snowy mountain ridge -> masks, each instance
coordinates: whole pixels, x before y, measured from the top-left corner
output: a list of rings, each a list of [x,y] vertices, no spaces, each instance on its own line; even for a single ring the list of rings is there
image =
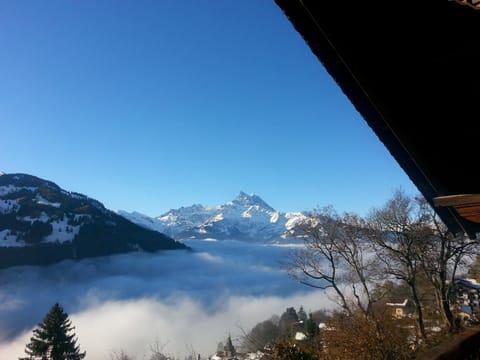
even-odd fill
[[[66,259],[77,259],[137,251],[147,251],[187,249],[186,246],[165,235],[134,223],[107,208],[99,201],[82,194],[66,191],[53,182],[30,175],[18,173],[16,174],[0,174],[0,268],[18,265],[45,265]]]
[[[118,214],[144,227],[161,232],[176,239],[207,239],[211,238],[219,240],[233,239],[247,241],[270,242],[282,242],[289,238],[289,234],[296,224],[305,218],[305,213],[291,212],[283,213],[277,211],[267,204],[260,196],[253,194],[247,194],[241,191],[233,200],[222,205],[210,207],[198,204],[171,210],[160,216],[155,218],[136,212],[118,211]]]

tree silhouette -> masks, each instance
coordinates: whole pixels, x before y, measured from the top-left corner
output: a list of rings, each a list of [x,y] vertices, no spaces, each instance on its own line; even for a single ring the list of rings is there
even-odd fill
[[[33,330],[33,335],[26,346],[25,353],[29,356],[18,360],[80,360],[85,357],[86,352],[81,353],[77,344],[77,341],[73,332],[74,328],[72,325],[68,315],[58,303],[55,303],[37,328]]]
[[[228,355],[229,356],[234,357],[236,354],[236,350],[232,342],[230,334],[227,339],[227,342],[225,346],[225,350]]]

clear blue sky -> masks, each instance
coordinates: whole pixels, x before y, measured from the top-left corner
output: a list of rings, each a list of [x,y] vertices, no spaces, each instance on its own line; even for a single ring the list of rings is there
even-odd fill
[[[97,199],[113,210],[138,211],[151,216],[157,216],[172,208],[194,204],[217,205],[231,200],[241,191],[257,194],[278,211],[311,210],[317,206],[332,205],[339,211],[355,211],[363,214],[373,206],[382,206],[397,187],[416,195],[417,189],[337,86],[273,0],[80,0],[2,0],[0,6],[0,171],[27,173],[53,181],[66,190],[79,192]]]

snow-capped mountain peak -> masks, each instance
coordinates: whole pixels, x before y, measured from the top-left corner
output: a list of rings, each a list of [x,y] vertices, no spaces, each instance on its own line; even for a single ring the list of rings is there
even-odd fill
[[[232,201],[226,204],[227,205],[234,205],[244,207],[249,207],[253,206],[274,212],[275,210],[271,207],[262,199],[257,195],[253,194],[247,194],[242,191],[241,190],[238,196]]]
[[[139,213],[130,213],[123,211],[117,212],[121,215],[138,224],[151,229],[162,232],[176,239],[197,239],[214,238],[220,240],[230,239],[265,242],[280,241],[289,236],[290,226],[305,215],[301,213],[284,213],[278,212],[266,203],[260,196],[253,194],[247,194],[242,191],[233,200],[219,206],[209,207],[197,204],[172,210],[156,218],[150,218],[144,215],[139,217]]]

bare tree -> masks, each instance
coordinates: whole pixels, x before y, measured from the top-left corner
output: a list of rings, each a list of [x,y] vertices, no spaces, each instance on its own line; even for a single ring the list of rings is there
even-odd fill
[[[188,355],[186,355],[184,359],[187,360],[200,360],[200,354],[196,352],[192,344],[185,345],[188,353]],[[170,358],[166,358],[165,360],[170,360]]]
[[[466,265],[465,260],[470,259],[477,253],[479,244],[478,240],[473,240],[464,234],[452,234],[423,197],[417,197],[416,200],[420,207],[423,211],[426,223],[423,248],[418,253],[424,272],[434,289],[440,313],[444,323],[450,332],[454,332],[458,330],[456,321],[450,307],[450,300],[449,296],[451,288],[454,284],[459,267]]]
[[[129,355],[123,350],[118,350],[120,351],[114,350],[110,353],[110,360],[134,360],[134,358]]]
[[[419,254],[424,249],[425,241],[426,220],[425,214],[421,206],[401,190],[396,190],[392,198],[381,209],[373,209],[369,217],[369,228],[372,229],[371,237],[376,247],[375,252],[387,273],[404,282],[409,286],[412,299],[416,309],[417,316],[418,334],[422,339],[426,339],[423,309],[419,293],[418,282],[422,267]]]
[[[172,359],[171,357],[165,354],[164,349],[167,343],[161,343],[157,340],[152,344],[150,346],[150,355],[149,360],[168,360]]]
[[[150,354],[148,357],[149,360],[175,360],[175,357],[166,354],[164,350],[167,343],[160,343],[158,340],[149,346]],[[110,360],[135,360],[135,358],[127,353],[122,349],[118,350],[114,350],[110,352]]]
[[[353,359],[360,360],[364,359],[369,360],[373,359],[377,360],[407,360],[414,359],[415,352],[409,339],[410,333],[408,326],[404,321],[395,319],[383,308],[381,312],[377,307],[376,321],[373,321],[362,316],[344,317],[338,315],[327,321],[328,330],[324,331],[321,337],[321,343],[323,352],[319,358],[331,360],[348,360]]]
[[[321,289],[333,289],[338,298],[339,305],[351,316],[358,308],[366,317],[373,316],[372,305],[375,301],[371,290],[378,279],[374,262],[376,258],[372,256],[371,243],[367,240],[369,231],[364,220],[355,214],[347,213],[340,216],[332,207],[328,206],[312,213],[295,229],[297,236],[301,236],[304,241],[304,248],[291,251],[286,266],[289,273],[295,280],[308,286]]]
[[[256,324],[249,332],[245,331],[242,327],[238,325],[239,328],[242,334],[241,337],[241,346],[243,350],[249,352],[260,351],[264,349],[267,345],[275,343],[280,336],[279,321],[278,316],[273,316],[269,319]]]

